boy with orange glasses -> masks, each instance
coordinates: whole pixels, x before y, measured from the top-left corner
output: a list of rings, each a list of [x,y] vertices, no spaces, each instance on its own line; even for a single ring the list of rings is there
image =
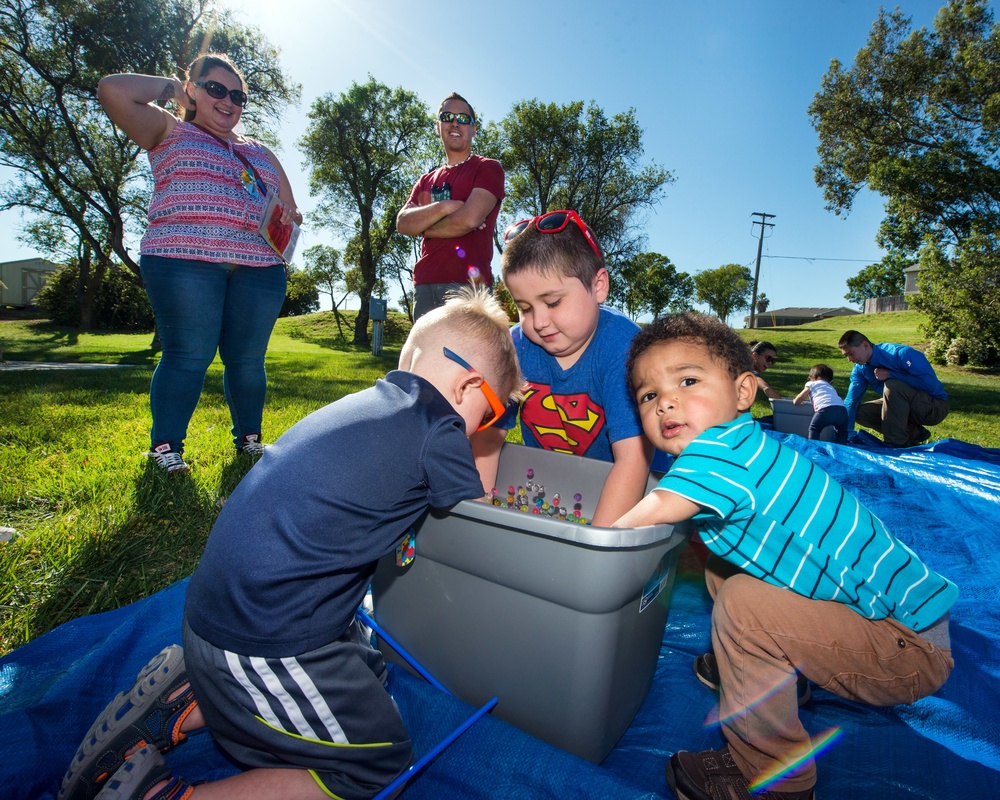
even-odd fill
[[[184,647],[169,646],[143,669],[133,688],[117,696],[98,717],[72,761],[59,794],[60,800],[81,800],[104,796],[182,800],[194,790],[167,768],[160,754],[185,740],[190,732],[207,726],[219,746],[247,771],[211,784],[217,796],[267,798],[310,797],[371,798],[410,766],[413,750],[402,720],[384,685],[386,669],[381,654],[366,641],[354,619],[379,558],[392,551],[428,506],[442,508],[485,495],[467,437],[495,422],[507,399],[515,400],[522,383],[505,311],[483,290],[466,289],[417,321],[402,349],[398,368],[370,388],[335,401],[295,424],[271,446],[233,492],[214,525],[203,556],[188,585],[183,628]]]

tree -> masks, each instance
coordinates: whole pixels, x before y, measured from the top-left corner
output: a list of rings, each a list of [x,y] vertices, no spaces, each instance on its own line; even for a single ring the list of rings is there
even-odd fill
[[[703,271],[695,275],[693,279],[695,284],[697,301],[706,304],[719,319],[728,324],[728,318],[733,312],[748,308],[751,300],[753,276],[749,268],[736,264],[727,264],[716,269]]]
[[[83,328],[93,325],[93,307],[114,255],[138,279],[138,267],[130,241],[143,226],[150,186],[148,168],[137,146],[115,129],[96,100],[96,85],[102,76],[116,72],[171,74],[185,67],[203,46],[226,51],[244,68],[254,102],[244,116],[248,130],[273,142],[270,125],[287,103],[297,100],[300,89],[287,80],[278,67],[276,51],[257,30],[238,25],[227,12],[214,13],[209,0],[98,0],[80,4],[63,1],[6,0],[0,7],[0,163],[17,171],[15,180],[0,189],[0,211],[20,206],[32,213],[24,238],[56,261],[74,260],[79,268],[78,290]]]
[[[910,31],[910,20],[899,11],[881,10],[868,39],[849,70],[834,59],[808,112],[820,138],[815,176],[830,209],[839,215],[848,213],[858,192],[865,186],[886,198],[886,217],[880,230],[881,239],[907,253],[916,252],[926,235],[944,244],[959,244],[978,226],[980,230],[1000,230],[1000,27],[993,25],[993,15],[986,0],[950,0],[935,17],[933,30]]]
[[[757,314],[764,314],[767,310],[770,304],[770,300],[766,296],[766,294],[762,293],[758,295],[756,303],[756,310]]]
[[[615,274],[626,261],[641,252],[646,237],[641,224],[642,211],[652,210],[674,178],[670,172],[654,164],[642,165],[642,131],[633,108],[609,118],[595,103],[545,104],[533,99],[516,102],[507,116],[496,125],[484,125],[479,136],[479,151],[499,159],[507,174],[507,193],[503,206],[502,218],[511,221],[559,209],[576,209],[598,239],[610,270]]]
[[[928,314],[927,332],[946,347],[953,342],[960,339],[972,365],[983,367],[1000,367],[1000,244],[995,236],[974,232],[949,256],[941,246],[933,244],[925,248],[921,255],[918,281],[919,291],[909,302],[916,309]]]
[[[888,254],[879,262],[868,265],[852,278],[847,279],[848,294],[844,295],[846,299],[863,307],[867,298],[889,297],[903,294],[905,287],[905,269],[913,264],[914,260],[897,250]]]
[[[305,271],[289,267],[286,294],[279,317],[298,316],[314,312],[319,309],[319,291],[312,277]]]
[[[611,294],[611,302],[624,310],[633,319],[646,312],[657,318],[666,310],[679,311],[689,309],[695,290],[693,281],[686,273],[678,272],[668,258],[658,253],[648,252],[634,256],[620,267],[620,280]]]
[[[689,310],[696,290],[693,279],[686,272],[679,272],[666,256],[656,253],[644,253],[635,258],[645,265],[645,281],[643,296],[643,309],[656,318],[666,311],[674,313]]]
[[[361,306],[356,322],[353,340],[354,344],[368,344],[368,302],[379,278],[378,267],[395,246],[395,215],[399,208],[398,199],[412,185],[412,176],[419,174],[416,166],[431,145],[432,120],[424,104],[412,93],[400,88],[391,89],[370,77],[365,84],[354,83],[340,96],[328,94],[315,101],[309,113],[310,125],[300,143],[310,170],[310,191],[321,198],[316,216],[328,227],[349,239],[344,263],[356,264],[362,279],[360,290]]]
[[[303,252],[303,258],[305,262],[304,272],[313,280],[318,293],[329,295],[339,334],[343,338],[343,326],[346,322],[340,312],[339,308],[349,295],[346,291],[338,301],[336,294],[343,286],[344,272],[341,266],[341,252],[335,248],[324,245],[314,245]]]

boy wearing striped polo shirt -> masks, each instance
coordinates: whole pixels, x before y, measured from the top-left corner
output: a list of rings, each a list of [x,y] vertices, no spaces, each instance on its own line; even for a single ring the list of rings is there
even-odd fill
[[[775,800],[813,800],[816,772],[809,736],[797,717],[796,669],[819,686],[845,698],[880,705],[911,703],[938,690],[953,668],[948,631],[948,611],[957,596],[957,586],[931,570],[858,501],[810,461],[766,435],[748,412],[757,390],[748,348],[736,333],[711,316],[682,313],[657,320],[634,337],[626,366],[647,438],[677,459],[658,487],[614,525],[627,528],[693,519],[713,556],[706,566],[706,581],[713,599],[712,638],[721,691],[719,717],[728,746],[714,751],[676,753],[665,768],[668,782],[680,800],[699,800],[748,795]]]

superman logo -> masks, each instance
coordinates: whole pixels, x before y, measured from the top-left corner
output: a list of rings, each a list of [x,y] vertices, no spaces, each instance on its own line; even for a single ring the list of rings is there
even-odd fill
[[[532,433],[541,447],[548,450],[583,456],[605,425],[604,409],[593,402],[587,393],[565,394],[552,394],[550,386],[529,382],[521,409],[521,421]]]

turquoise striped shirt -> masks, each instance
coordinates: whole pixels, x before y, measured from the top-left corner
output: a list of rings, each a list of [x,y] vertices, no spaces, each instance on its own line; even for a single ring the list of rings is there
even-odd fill
[[[826,473],[807,458],[767,436],[747,412],[730,423],[710,428],[689,444],[657,486],[657,490],[673,492],[703,507],[694,518],[707,549],[753,576],[810,598],[842,602],[869,619],[890,617],[918,632],[939,619],[953,604],[959,592],[955,584],[929,569],[914,552],[890,533],[883,523]]]

